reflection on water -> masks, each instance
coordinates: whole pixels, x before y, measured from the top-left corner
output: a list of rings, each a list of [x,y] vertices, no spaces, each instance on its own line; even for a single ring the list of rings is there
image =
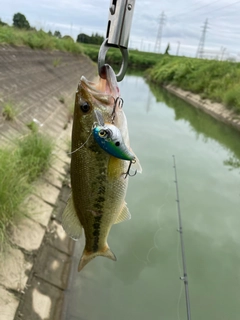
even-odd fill
[[[192,314],[193,320],[211,319],[238,320],[240,312],[239,298],[240,294],[240,233],[239,204],[240,206],[239,170],[235,164],[240,160],[240,134],[233,129],[222,124],[165,91],[153,86],[149,87],[141,77],[127,76],[120,85],[129,127],[132,148],[139,158],[143,169],[143,174],[130,178],[127,199],[128,206],[132,215],[132,220],[112,226],[109,238],[109,245],[119,261],[115,262],[100,257],[95,259],[84,268],[81,273],[77,273],[77,265],[84,245],[82,241],[77,243],[76,247],[69,291],[66,295],[64,319],[73,320],[118,320],[122,319],[137,320],[154,319],[171,320],[186,319],[186,315],[183,282],[178,279],[182,274],[179,235],[176,231],[178,226],[174,177],[172,165],[172,153],[176,156],[183,222]],[[237,168],[229,172],[229,166]]]
[[[191,107],[187,103],[180,99],[174,96],[166,90],[159,90],[158,86],[151,84],[149,84],[150,89],[158,101],[166,103],[168,107],[173,108],[175,112],[175,120],[185,120],[189,123],[196,134],[196,140],[200,137],[206,141],[211,138],[219,142],[220,144],[233,152],[233,155],[229,159],[224,161],[225,164],[236,168],[240,167],[240,150],[239,145],[240,133],[230,126],[224,125],[199,109]]]

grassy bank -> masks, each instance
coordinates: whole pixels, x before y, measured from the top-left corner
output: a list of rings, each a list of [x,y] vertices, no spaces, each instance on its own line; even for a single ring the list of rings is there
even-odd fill
[[[68,38],[64,38],[60,39],[56,37],[50,35],[42,30],[38,31],[34,30],[29,31],[8,26],[0,26],[0,44],[6,44],[20,46],[24,45],[32,48],[33,49],[42,49],[55,50],[66,51],[74,53],[82,53],[82,48],[79,43],[75,43],[72,39]]]
[[[240,63],[236,63],[225,61],[206,60],[182,57],[163,56],[160,62],[151,69],[147,71],[147,77],[150,81],[160,85],[172,84],[184,90],[187,90],[200,95],[203,98],[207,98],[212,101],[222,103],[228,108],[233,109],[237,112],[240,112]]]
[[[154,53],[147,52],[143,52],[136,50],[129,50],[129,55],[128,66],[130,69],[145,70],[148,68],[152,67],[157,64],[160,60],[162,56],[162,55]],[[110,48],[107,53],[106,60],[106,62],[113,66],[117,67],[121,65],[122,59],[121,53],[119,49],[115,48]],[[97,62],[98,58],[98,54],[100,46],[96,45],[88,44],[82,44],[83,49],[85,54],[89,56],[93,61]]]
[[[32,190],[32,182],[36,180],[39,176],[49,168],[51,160],[51,156],[53,148],[53,145],[48,138],[36,132],[34,132],[17,141],[15,149],[0,149],[0,182],[1,180],[0,189],[0,252],[6,243],[7,243],[9,238],[8,229],[11,224],[13,224],[16,219],[26,214],[26,212],[21,212],[20,207],[21,204],[25,198]]]

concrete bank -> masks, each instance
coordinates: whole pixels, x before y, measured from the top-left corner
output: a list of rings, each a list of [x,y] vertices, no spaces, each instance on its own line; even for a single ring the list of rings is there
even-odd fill
[[[216,119],[234,127],[239,130],[240,130],[240,115],[238,115],[231,110],[229,110],[224,106],[223,105],[218,103],[214,103],[207,99],[202,99],[199,95],[191,93],[192,92],[182,90],[171,85],[168,85],[164,87],[170,92],[179,97],[185,101],[189,103],[195,107],[200,109],[207,113]]]
[[[0,320],[7,320],[48,320],[60,320],[64,295],[67,285],[72,256],[73,241],[68,238],[61,226],[61,214],[65,206],[70,191],[69,184],[69,165],[70,159],[68,155],[71,132],[69,105],[73,103],[74,96],[79,79],[83,75],[90,79],[96,75],[96,68],[87,57],[74,55],[62,52],[51,52],[6,46],[0,46],[0,146],[8,145],[14,145],[14,139],[29,132],[27,124],[32,121],[39,124],[40,129],[56,142],[51,169],[40,179],[34,184],[34,193],[27,198],[21,207],[26,211],[26,216],[11,227],[11,244],[5,255],[1,256],[0,267]],[[11,121],[7,121],[2,114],[4,104],[10,101],[13,107],[17,110],[15,118]]]

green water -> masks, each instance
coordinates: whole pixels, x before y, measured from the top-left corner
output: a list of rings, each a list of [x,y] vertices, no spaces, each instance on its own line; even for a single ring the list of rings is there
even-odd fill
[[[124,103],[124,109],[127,116],[132,148],[140,159],[144,172],[130,179],[127,197],[127,203],[133,218],[129,221],[113,226],[108,241],[111,248],[118,258],[117,262],[99,257],[90,262],[79,274],[76,270],[83,247],[83,241],[78,242],[75,251],[73,267],[69,289],[66,293],[64,320],[144,320],[149,319],[172,320],[187,319],[183,283],[179,278],[182,274],[182,269],[179,240],[178,224],[172,155],[176,155],[188,275],[192,319],[197,320],[215,319],[220,320],[240,320],[240,168],[238,168],[240,156],[240,133],[220,123],[159,88],[149,87],[141,77],[126,76],[120,87]]]

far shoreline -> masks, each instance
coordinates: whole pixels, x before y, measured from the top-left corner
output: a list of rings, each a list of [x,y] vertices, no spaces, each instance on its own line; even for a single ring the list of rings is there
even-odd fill
[[[232,110],[227,109],[224,105],[220,104],[221,103],[212,102],[208,99],[202,99],[200,96],[189,91],[185,91],[181,89],[171,85],[167,85],[162,87],[164,87],[164,88],[173,94],[187,102],[193,106],[204,111],[206,113],[210,115],[214,118],[226,124],[230,125],[239,131],[240,131],[240,115],[237,114]]]

